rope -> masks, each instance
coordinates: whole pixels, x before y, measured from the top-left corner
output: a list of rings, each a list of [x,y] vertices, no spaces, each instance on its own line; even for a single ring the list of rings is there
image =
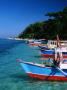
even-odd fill
[[[67,78],[67,73],[66,73],[61,69],[57,67],[55,68],[58,69],[62,74],[63,72],[64,76],[66,76]]]

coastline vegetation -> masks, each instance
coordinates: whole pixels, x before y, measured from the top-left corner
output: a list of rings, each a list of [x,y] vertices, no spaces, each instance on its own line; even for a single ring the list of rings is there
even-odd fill
[[[48,15],[49,19],[45,21],[39,22],[32,24],[31,24],[27,27],[26,28],[22,33],[20,33],[18,37],[21,38],[25,38],[40,39],[55,39],[57,34],[59,35],[60,39],[66,40],[67,38],[67,7],[65,7],[62,11],[56,12],[51,12],[46,14],[47,17]]]

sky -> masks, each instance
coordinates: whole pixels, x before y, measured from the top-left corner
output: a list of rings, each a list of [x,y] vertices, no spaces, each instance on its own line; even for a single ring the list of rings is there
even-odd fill
[[[40,21],[44,21],[48,19],[48,17],[44,15],[47,14],[45,13],[59,11],[63,10],[63,8],[67,6],[67,0],[0,0],[0,37],[5,37],[3,38],[8,37],[13,37],[18,35],[23,31],[24,31],[27,26],[33,23]]]

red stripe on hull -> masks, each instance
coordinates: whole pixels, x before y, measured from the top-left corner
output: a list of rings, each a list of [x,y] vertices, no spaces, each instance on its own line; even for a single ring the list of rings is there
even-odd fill
[[[54,55],[50,54],[41,54],[41,56],[48,58],[54,58]],[[62,55],[64,56],[62,57],[67,59],[67,55]]]
[[[42,44],[34,44],[32,43],[28,45],[34,46],[38,46]]]
[[[40,55],[47,58],[51,57],[49,58],[54,58],[54,55],[50,54],[42,54]]]
[[[46,80],[55,81],[67,81],[67,77],[59,76],[48,76],[35,74],[29,73],[27,73],[30,77],[35,78],[42,80]]]
[[[62,55],[64,56],[62,57],[67,59],[67,55]]]

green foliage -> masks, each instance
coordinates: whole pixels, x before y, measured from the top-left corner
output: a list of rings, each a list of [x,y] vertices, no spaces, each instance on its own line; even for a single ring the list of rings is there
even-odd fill
[[[51,39],[55,39],[57,34],[59,35],[61,39],[67,39],[67,7],[62,10],[64,11],[54,12],[48,13],[45,15],[49,16],[50,19],[46,20],[48,21],[38,22],[30,25],[18,36],[21,38],[33,38],[38,39],[42,38]]]

